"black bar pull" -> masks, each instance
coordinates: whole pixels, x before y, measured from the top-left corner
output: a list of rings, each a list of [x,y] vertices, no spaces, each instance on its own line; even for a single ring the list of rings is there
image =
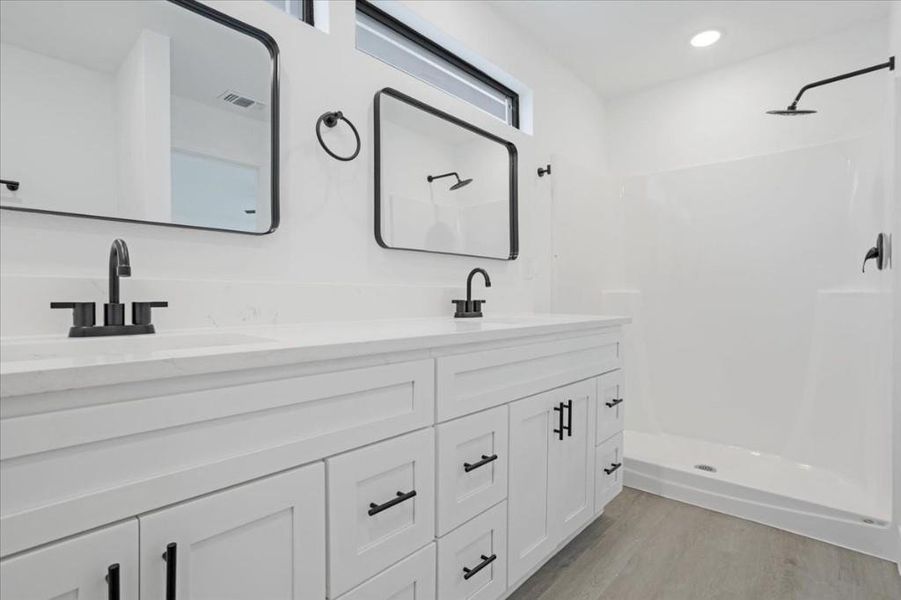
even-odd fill
[[[494,461],[498,459],[498,454],[489,455],[481,455],[481,460],[475,463],[464,463],[464,472],[468,473],[469,472]]]
[[[176,600],[177,588],[177,543],[169,543],[166,548],[165,552],[162,556],[163,560],[166,561],[166,581],[165,600]]]
[[[620,463],[611,463],[611,467],[609,468],[605,468],[603,469],[606,474],[609,475],[613,473],[617,470],[622,466],[622,465],[621,461]]]
[[[569,399],[565,405],[567,409],[567,422],[566,429],[568,433],[568,437],[572,437],[572,418],[573,400]]]
[[[612,408],[620,404],[624,401],[623,398],[615,398],[608,402],[605,402],[605,405],[610,408]]]
[[[481,562],[476,566],[471,569],[466,567],[463,568],[464,575],[463,576],[464,580],[468,580],[475,575],[480,571],[490,564],[496,560],[497,556],[496,554],[492,554],[489,556],[481,555],[482,562]]]
[[[120,600],[120,567],[119,563],[114,563],[108,567],[107,574],[105,578],[108,588],[108,600]]]
[[[563,416],[564,406],[562,402],[561,402],[552,409],[556,412],[559,412],[559,428],[553,430],[553,433],[558,434],[558,439],[561,440],[563,439],[564,430],[563,421]]]
[[[12,180],[0,179],[0,184],[5,185],[9,191],[15,191],[19,189],[20,185],[19,181]]]
[[[368,516],[372,516],[401,503],[407,500],[414,498],[417,494],[416,490],[412,490],[406,493],[398,491],[395,498],[382,504],[370,503],[368,512]]]

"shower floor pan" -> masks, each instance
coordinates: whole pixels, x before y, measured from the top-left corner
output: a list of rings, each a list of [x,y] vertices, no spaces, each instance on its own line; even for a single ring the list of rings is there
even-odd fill
[[[662,496],[775,527],[886,559],[893,559],[896,541],[889,524],[889,515],[877,507],[876,500],[861,487],[831,471],[798,463],[776,456],[754,452],[747,449],[667,434],[657,434],[626,430],[624,434],[625,485]]]

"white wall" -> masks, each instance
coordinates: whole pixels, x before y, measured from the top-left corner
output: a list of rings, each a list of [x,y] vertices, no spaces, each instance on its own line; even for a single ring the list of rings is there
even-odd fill
[[[587,172],[555,183],[555,191],[579,179],[601,190],[600,201],[583,203],[558,216],[556,236],[558,282],[554,310],[629,313],[635,317],[626,351],[630,405],[626,428],[663,432],[753,449],[836,472],[864,488],[873,514],[886,519],[890,511],[891,463],[889,330],[891,274],[859,271],[862,257],[886,225],[886,167],[883,149],[889,106],[885,72],[809,92],[800,103],[821,111],[809,117],[775,117],[764,111],[787,106],[803,83],[885,61],[888,54],[888,27],[881,21],[784,49],[727,67],[609,100],[606,105],[610,173],[605,179]]]
[[[69,316],[45,308],[50,300],[102,298],[108,245],[115,236],[125,237],[132,251],[133,279],[122,283],[125,298],[170,299],[170,309],[159,311],[161,328],[252,322],[449,313],[449,299],[460,295],[467,271],[477,265],[489,269],[494,285],[486,294],[493,312],[549,308],[550,198],[546,179],[539,181],[534,170],[554,153],[579,164],[601,165],[604,159],[600,122],[604,107],[593,92],[485,6],[474,2],[409,2],[405,7],[534,89],[534,136],[512,129],[489,116],[354,49],[354,3],[330,2],[329,34],[300,23],[263,2],[211,2],[216,7],[272,34],[281,48],[282,149],[281,226],[273,235],[257,237],[5,212],[0,215],[0,315],[3,334],[64,333]],[[519,149],[521,259],[512,262],[483,260],[384,250],[374,243],[372,197],[372,99],[376,90],[389,85],[513,141]],[[312,132],[317,117],[325,111],[340,109],[357,124],[363,138],[363,150],[355,162],[341,164],[325,155]],[[343,131],[330,131],[328,136],[336,145],[348,142]]]

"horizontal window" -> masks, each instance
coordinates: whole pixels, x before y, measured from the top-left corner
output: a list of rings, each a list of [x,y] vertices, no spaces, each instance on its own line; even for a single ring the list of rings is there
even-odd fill
[[[363,0],[357,0],[356,48],[366,53],[485,111],[515,127],[519,127],[518,108],[519,98],[516,93],[478,69],[373,5]]]

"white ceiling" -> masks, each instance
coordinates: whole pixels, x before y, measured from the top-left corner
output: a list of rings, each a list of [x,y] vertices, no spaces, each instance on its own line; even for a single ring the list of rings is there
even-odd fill
[[[550,54],[569,67],[604,96],[614,96],[733,63],[786,46],[851,27],[858,23],[887,17],[890,3],[886,1],[860,0],[837,1],[795,0],[672,1],[604,0],[488,0],[496,11],[528,33]],[[719,29],[724,35],[718,43],[708,48],[692,48],[688,42],[694,34],[707,29]]]

